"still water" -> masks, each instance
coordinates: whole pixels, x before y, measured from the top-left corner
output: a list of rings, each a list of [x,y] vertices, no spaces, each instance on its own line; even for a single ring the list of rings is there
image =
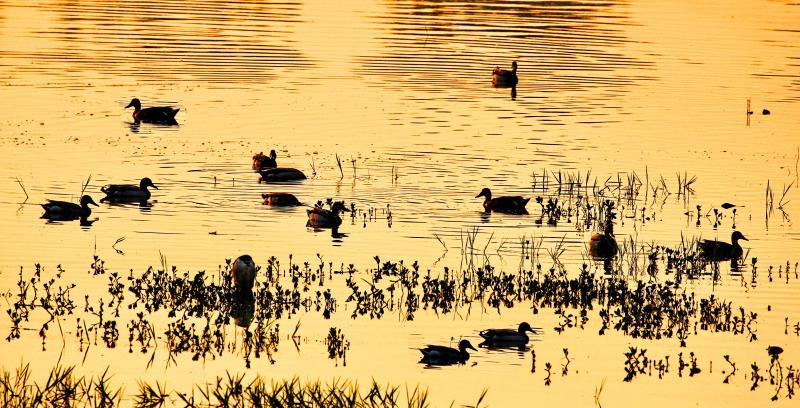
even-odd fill
[[[567,198],[555,179],[579,174],[608,197],[622,197],[630,176],[641,186],[638,198],[622,209],[614,231],[620,241],[631,240],[642,253],[648,245],[678,246],[682,239],[729,239],[734,226],[748,237],[745,275],[754,256],[762,269],[799,261],[800,231],[791,221],[797,212],[800,106],[800,7],[795,2],[734,1],[491,2],[421,1],[270,2],[154,1],[147,4],[124,1],[46,2],[0,1],[0,288],[10,305],[21,266],[28,275],[39,262],[51,274],[59,264],[80,293],[104,293],[107,281],[86,274],[93,255],[101,256],[109,270],[138,273],[164,262],[183,271],[215,271],[228,259],[247,252],[262,266],[271,255],[284,260],[351,264],[362,271],[375,265],[372,259],[418,261],[424,272],[464,266],[464,243],[473,233],[482,258],[513,273],[519,266],[520,241],[542,239],[542,252],[562,245],[560,260],[571,274],[588,262],[586,244],[593,231],[577,222],[541,223],[541,207],[531,200],[528,215],[483,214],[478,192],[485,186],[500,194]],[[740,336],[701,332],[683,349],[676,340],[639,340],[616,332],[597,337],[597,322],[560,334],[552,330],[560,318],[547,309],[534,316],[524,303],[501,311],[479,309],[442,315],[422,311],[410,322],[391,314],[379,319],[351,319],[343,298],[330,321],[313,312],[280,321],[284,337],[301,320],[301,347],[284,340],[272,363],[258,359],[248,371],[241,358],[228,354],[203,364],[186,359],[166,369],[162,359],[151,367],[123,348],[96,348],[85,357],[67,340],[61,362],[79,365],[85,374],[109,370],[131,392],[137,379],[167,381],[169,386],[186,387],[230,372],[258,372],[269,378],[348,378],[428,387],[434,406],[472,404],[486,387],[488,404],[593,405],[596,388],[605,381],[601,403],[617,407],[636,397],[658,403],[766,404],[772,394],[763,387],[752,392],[745,376],[722,385],[726,353],[744,370],[753,362],[768,366],[767,345],[782,344],[786,365],[798,362],[797,337],[785,324],[800,321],[798,280],[762,280],[756,288],[745,288],[726,270],[719,282],[690,281],[687,290],[720,296],[759,313],[758,342]],[[534,343],[539,369],[531,374],[531,354],[477,351],[466,365],[426,370],[416,349],[427,344],[454,344],[488,327],[511,327],[525,320],[546,330]],[[83,189],[99,201],[101,185],[134,182],[149,176],[158,187],[148,206],[100,204],[91,214],[92,225],[43,221],[40,204],[51,198],[77,202]],[[645,347],[656,356],[697,353],[704,375],[622,382],[624,355],[629,346]],[[306,227],[305,207],[278,209],[262,205],[260,195],[269,191],[289,191],[309,205],[329,197],[354,203],[359,212],[344,221],[338,235]],[[61,352],[60,339],[49,338],[47,352],[38,353],[37,323],[17,341],[1,343],[5,369],[30,361],[42,374],[55,364]],[[299,168],[310,177],[302,183],[262,184],[250,168],[252,154],[277,149],[279,165]],[[136,96],[147,106],[179,106],[176,127],[133,122],[127,103]],[[351,343],[346,367],[325,358],[324,339],[330,327],[339,327]],[[520,81],[515,90],[490,86],[493,67],[509,68],[517,60]],[[717,225],[708,213],[726,201],[738,205],[735,219],[729,210]],[[543,363],[556,366],[551,385],[544,385]],[[683,177],[696,180],[688,194],[677,194]],[[569,348],[570,368],[562,376],[563,348]],[[4,317],[0,322],[4,335],[11,323]]]

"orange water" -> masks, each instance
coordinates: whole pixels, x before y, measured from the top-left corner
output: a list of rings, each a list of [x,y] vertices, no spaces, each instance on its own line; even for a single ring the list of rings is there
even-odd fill
[[[655,218],[642,223],[629,206],[615,229],[619,238],[674,246],[683,238],[729,238],[734,224],[728,215],[719,226],[683,214],[701,204],[704,213],[726,201],[738,204],[736,227],[750,239],[745,248],[765,266],[797,262],[800,232],[794,225],[800,147],[799,5],[787,2],[746,1],[740,2],[474,2],[420,1],[274,2],[152,1],[146,6],[128,1],[34,2],[0,1],[0,169],[0,289],[13,291],[20,265],[29,274],[36,262],[51,271],[61,263],[86,294],[105,290],[105,281],[84,275],[95,253],[113,270],[125,272],[160,264],[160,254],[182,270],[215,270],[225,259],[248,253],[261,264],[270,256],[315,261],[318,253],[327,261],[370,267],[372,258],[418,260],[424,268],[460,267],[462,241],[474,227],[491,263],[516,269],[520,237],[542,237],[546,249],[565,242],[561,261],[574,270],[585,261],[585,243],[591,234],[566,221],[555,226],[537,224],[539,205],[529,202],[530,216],[482,215],[478,191],[487,185],[497,194],[541,195],[532,185],[542,171],[587,174],[600,186],[635,173],[643,184],[655,185],[662,175],[673,194],[642,203]],[[302,317],[301,350],[284,341],[273,365],[261,360],[253,369],[268,377],[347,378],[428,386],[436,406],[473,403],[485,387],[489,404],[593,405],[594,391],[605,378],[602,405],[626,405],[633,396],[652,405],[695,402],[702,406],[766,404],[771,394],[762,387],[752,393],[743,375],[722,385],[723,354],[731,354],[743,374],[751,362],[767,365],[766,344],[782,344],[786,362],[797,362],[797,335],[784,333],[784,319],[800,321],[796,280],[765,282],[746,292],[736,277],[726,276],[716,286],[696,281],[692,290],[714,292],[760,313],[757,343],[737,335],[699,333],[685,350],[672,341],[643,342],[614,333],[598,337],[594,328],[558,334],[550,330],[536,343],[538,369],[530,374],[530,355],[480,351],[470,360],[478,364],[427,371],[418,363],[417,347],[475,336],[482,327],[510,327],[525,319],[548,329],[558,322],[550,310],[533,317],[524,304],[503,313],[480,311],[444,316],[421,312],[415,321],[350,319],[343,309],[329,322],[312,313]],[[163,361],[146,371],[139,355],[101,348],[86,355],[83,372],[102,372],[108,364],[121,383],[134,384],[135,378],[164,380],[176,387],[215,378],[226,370],[244,371],[243,360],[230,355],[205,364],[187,361],[165,371]],[[99,205],[88,228],[73,222],[50,224],[39,218],[45,199],[78,200],[82,187],[97,200],[104,183],[134,183],[147,175],[157,184],[150,207]],[[308,205],[331,196],[377,212],[375,219],[345,219],[339,238],[307,228],[304,208],[281,210],[261,206],[261,192],[290,191]],[[643,345],[655,356],[695,350],[705,371],[697,377],[646,378],[623,384],[622,355],[630,345]],[[35,330],[1,346],[6,368],[30,360],[42,372],[50,369],[61,350],[56,338],[40,358]],[[252,153],[277,149],[279,165],[301,168],[311,178],[301,184],[263,185],[249,168]],[[126,105],[135,96],[146,105],[178,105],[177,127],[133,123]],[[325,359],[322,341],[330,326],[340,327],[352,343],[346,368]],[[514,59],[520,64],[517,90],[491,88],[491,68],[508,68]],[[676,196],[678,174],[698,177],[688,198]],[[68,341],[62,360],[80,365],[83,355]],[[554,365],[553,384],[544,387],[543,363]],[[561,376],[564,349],[569,347],[572,372]],[[772,214],[765,209],[767,181],[775,194]],[[296,322],[281,322],[285,334]],[[10,324],[4,315],[0,327],[5,332]],[[754,115],[746,115],[748,98]]]

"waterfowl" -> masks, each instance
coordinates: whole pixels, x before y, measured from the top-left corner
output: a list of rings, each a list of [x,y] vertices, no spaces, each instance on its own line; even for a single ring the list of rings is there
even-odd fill
[[[45,211],[41,218],[45,218],[51,220],[62,221],[78,219],[86,219],[91,213],[91,209],[87,206],[90,204],[98,206],[90,196],[85,195],[80,198],[80,205],[71,202],[50,200],[46,203],[41,205]]]
[[[618,246],[613,231],[613,223],[609,220],[606,224],[605,229],[603,233],[596,233],[591,236],[589,243],[589,250],[591,255],[596,258],[612,258],[618,253]]]
[[[530,339],[525,332],[537,333],[526,321],[519,324],[518,329],[490,329],[484,330],[479,333],[486,343],[492,344],[515,345],[526,345]]]
[[[141,103],[138,98],[133,98],[125,108],[134,107],[133,117],[134,121],[139,122],[139,121],[152,123],[169,124],[177,124],[174,118],[180,108],[164,107],[150,107],[142,109],[141,107]]]
[[[447,365],[457,363],[463,363],[469,359],[469,355],[466,349],[471,349],[477,351],[468,340],[464,339],[459,342],[458,350],[447,346],[429,345],[419,351],[424,355],[421,362],[432,365]]]
[[[102,187],[101,191],[106,194],[105,198],[101,199],[101,201],[123,202],[144,202],[150,199],[151,195],[148,186],[158,190],[158,187],[154,185],[150,178],[146,177],[141,179],[139,185],[127,184],[110,184]]]
[[[517,62],[513,60],[512,65],[512,71],[500,69],[499,67],[495,67],[492,73],[492,83],[494,87],[514,87],[518,82],[518,78],[516,73],[517,69]]]
[[[268,168],[273,168],[277,167],[276,159],[277,155],[276,150],[271,150],[269,156],[264,155],[263,152],[261,152],[253,156],[253,160],[252,169],[257,172],[263,169]]]
[[[485,211],[489,211],[502,212],[514,214],[527,214],[525,207],[530,198],[524,198],[520,196],[504,196],[492,198],[492,194],[489,188],[483,188],[479,194],[474,198],[485,197],[485,199],[483,204]]]
[[[307,226],[324,227],[337,227],[342,223],[342,219],[338,214],[343,211],[351,211],[346,208],[343,201],[337,201],[332,204],[330,210],[324,208],[319,204],[315,205],[312,209],[307,210],[308,219]]]
[[[256,273],[256,267],[251,256],[247,255],[242,255],[235,259],[231,266],[231,272],[234,286],[239,293],[251,293],[254,284]]]
[[[737,241],[742,240],[748,241],[740,231],[733,231],[731,238],[731,244],[725,242],[712,240],[704,240],[698,243],[699,248],[703,257],[712,260],[718,260],[739,259],[743,254],[743,250]]]
[[[280,167],[276,168],[260,169],[261,179],[266,182],[274,182],[297,181],[306,179],[305,175],[302,171],[292,168],[283,168]]]
[[[263,193],[262,196],[264,205],[279,206],[297,206],[302,205],[299,201],[293,194],[281,192],[273,192],[269,193]]]

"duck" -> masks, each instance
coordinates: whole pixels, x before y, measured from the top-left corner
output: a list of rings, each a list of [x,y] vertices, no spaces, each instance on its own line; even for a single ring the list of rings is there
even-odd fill
[[[252,293],[252,287],[253,289],[256,273],[256,267],[251,255],[242,255],[235,259],[231,266],[231,273],[234,286],[237,292],[245,294],[248,293]]]
[[[269,168],[273,168],[277,167],[276,159],[277,155],[276,150],[271,150],[269,156],[264,155],[263,152],[261,152],[253,156],[253,160],[252,169],[257,172],[261,171],[262,169]]]
[[[133,118],[135,122],[144,122],[166,124],[177,124],[174,118],[180,109],[171,107],[150,107],[142,109],[140,100],[137,98],[133,98],[125,108],[134,107]]]
[[[519,196],[504,196],[492,198],[492,194],[490,188],[483,188],[479,194],[474,198],[485,197],[483,205],[486,212],[494,211],[515,214],[527,214],[525,207],[530,199]]]
[[[264,199],[263,204],[273,206],[297,206],[302,205],[298,199],[294,195],[290,193],[280,192],[273,192],[269,193],[262,193],[262,198]]]
[[[343,201],[337,201],[332,204],[330,210],[323,208],[321,204],[315,205],[312,209],[308,209],[307,212],[308,217],[307,226],[322,227],[334,228],[342,224],[342,220],[339,213],[343,211],[351,211],[346,208]]]
[[[749,241],[740,231],[733,231],[731,238],[732,243],[712,240],[704,240],[698,243],[702,256],[711,260],[718,260],[739,259],[743,254],[743,250],[738,241],[742,240]]]
[[[88,195],[83,195],[80,200],[80,205],[74,203],[63,201],[50,200],[46,203],[41,205],[45,212],[41,218],[43,218],[58,221],[62,221],[78,219],[85,219],[91,214],[91,210],[88,205],[91,204],[95,206],[99,205]]]
[[[148,186],[158,190],[158,188],[149,177],[143,177],[138,186],[131,184],[110,184],[102,187],[101,191],[107,195],[100,201],[123,202],[145,202],[150,199],[152,193],[148,190]]]
[[[489,329],[481,331],[479,334],[488,344],[519,345],[526,345],[530,339],[525,332],[537,333],[526,321],[519,324],[518,329]]]
[[[514,87],[518,84],[517,69],[517,62],[513,60],[512,65],[512,71],[502,69],[495,67],[492,73],[492,83],[494,87]]]
[[[418,350],[424,355],[420,362],[431,365],[448,365],[456,363],[464,363],[470,358],[469,353],[465,350],[470,349],[477,351],[468,340],[464,339],[459,342],[458,349],[451,348],[451,347],[435,345],[429,345],[424,348]]]
[[[596,233],[591,236],[589,243],[589,253],[595,258],[611,259],[618,253],[618,245],[613,232],[613,223],[609,220],[606,224],[606,226],[603,233]]]
[[[274,168],[260,169],[261,179],[266,182],[281,182],[305,180],[307,178],[303,172],[294,168],[289,168],[278,167]]]

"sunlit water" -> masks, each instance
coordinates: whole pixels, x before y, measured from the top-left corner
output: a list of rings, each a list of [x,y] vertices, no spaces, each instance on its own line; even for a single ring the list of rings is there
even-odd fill
[[[105,291],[105,281],[84,275],[95,253],[120,273],[166,262],[183,270],[214,270],[227,259],[247,252],[260,264],[270,256],[315,262],[319,253],[326,261],[370,267],[374,257],[420,262],[424,270],[461,266],[463,241],[475,230],[479,248],[494,264],[516,270],[521,240],[544,238],[542,253],[564,241],[562,260],[570,271],[586,262],[586,242],[593,231],[576,228],[576,222],[538,223],[540,207],[531,201],[528,216],[484,215],[477,194],[486,185],[497,194],[555,197],[557,173],[580,174],[611,197],[623,194],[614,184],[635,174],[643,192],[664,180],[671,194],[640,193],[635,210],[629,202],[615,228],[619,239],[673,246],[697,237],[729,239],[734,221],[729,210],[716,227],[710,217],[684,215],[701,204],[704,215],[724,202],[737,203],[736,227],[750,239],[746,247],[762,268],[798,261],[800,232],[791,221],[797,212],[800,32],[800,6],[787,2],[445,2],[226,2],[64,2],[32,3],[0,2],[0,231],[0,288],[13,291],[20,265],[29,274],[36,262],[51,271],[60,263],[84,292]],[[724,334],[700,333],[682,350],[675,340],[637,341],[616,333],[597,337],[595,327],[558,334],[550,330],[558,321],[548,310],[533,316],[524,304],[503,313],[480,310],[443,316],[422,312],[411,323],[391,314],[380,320],[350,319],[344,301],[330,322],[311,312],[302,319],[300,351],[284,341],[273,364],[258,360],[252,369],[271,377],[348,378],[428,386],[436,405],[474,403],[482,388],[489,388],[487,403],[593,404],[595,388],[606,378],[602,401],[610,406],[625,404],[632,397],[715,405],[719,400],[765,404],[769,391],[751,391],[745,377],[723,386],[724,353],[734,357],[743,373],[752,361],[767,363],[766,344],[783,344],[787,362],[798,362],[797,335],[784,333],[784,319],[799,321],[797,281],[764,283],[749,291],[727,273],[715,286],[699,281],[690,290],[716,293],[760,313],[759,342]],[[511,327],[524,319],[546,328],[535,344],[539,368],[531,374],[530,355],[479,351],[467,366],[428,370],[418,363],[418,347],[476,337],[482,327]],[[232,355],[203,364],[187,360],[165,371],[163,361],[147,370],[138,355],[101,348],[82,364],[86,372],[101,372],[108,364],[121,382],[131,384],[138,378],[167,380],[172,387],[204,381],[226,371],[244,371],[243,360]],[[147,175],[158,186],[148,207],[102,205],[93,209],[91,226],[42,221],[40,204],[49,199],[78,200],[83,186],[97,201],[101,185],[136,182]],[[287,190],[308,204],[330,197],[349,201],[375,217],[346,218],[339,238],[306,227],[305,208],[277,209],[261,205],[260,193]],[[645,379],[623,384],[622,353],[639,344],[657,355],[697,352],[705,373],[695,378]],[[280,165],[301,168],[311,179],[297,184],[267,185],[249,168],[252,154],[276,148]],[[31,359],[43,371],[55,364],[60,349],[55,338],[40,359],[34,330],[2,346],[6,368]],[[135,96],[147,106],[179,106],[178,126],[135,124],[125,106]],[[351,343],[346,368],[326,359],[322,340],[331,326],[340,327]],[[520,82],[516,90],[491,88],[491,70],[518,60]],[[678,195],[678,175],[696,178],[693,195]],[[79,365],[84,356],[68,343],[63,360]],[[553,385],[544,386],[543,362],[554,365]],[[561,376],[562,348],[570,349],[570,372]],[[764,202],[768,183],[774,193],[771,214]],[[297,320],[281,321],[284,335]],[[541,190],[545,171],[550,188]]]

